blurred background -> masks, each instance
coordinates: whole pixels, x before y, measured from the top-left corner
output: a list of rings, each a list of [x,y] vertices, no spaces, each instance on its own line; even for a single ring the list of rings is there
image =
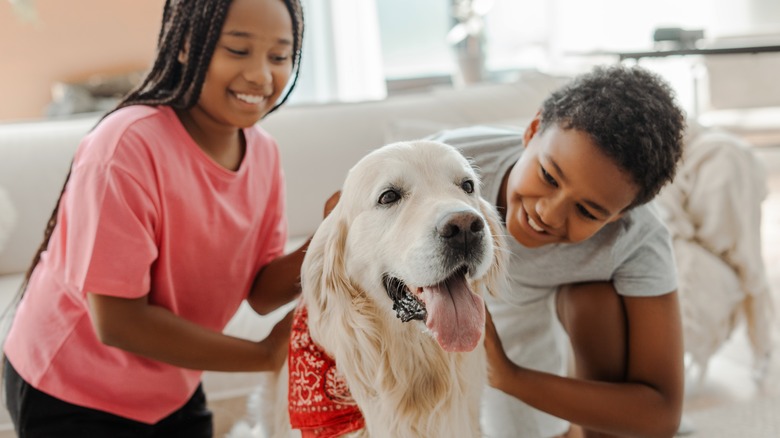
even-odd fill
[[[292,103],[375,100],[395,94],[421,91],[431,87],[460,86],[483,81],[511,81],[518,72],[534,70],[567,76],[601,63],[620,62],[622,53],[686,48],[780,46],[780,3],[776,0],[587,0],[304,0],[307,25],[301,79],[292,99]],[[105,110],[138,79],[153,58],[164,0],[1,0],[0,13],[0,120],[52,117]],[[708,56],[686,54],[627,59],[622,62],[640,62],[669,78],[688,112],[698,115],[714,109],[748,109],[780,106],[780,87],[774,86],[773,79],[780,67],[780,52]],[[654,41],[659,29],[671,29],[694,35],[692,40]]]
[[[363,148],[404,131],[428,130],[424,136],[463,119],[504,121],[537,107],[533,101],[550,78],[570,77],[600,64],[623,63],[643,65],[668,79],[691,121],[737,133],[767,169],[767,189],[762,222],[739,241],[749,241],[760,234],[775,303],[780,295],[780,67],[780,0],[304,0],[306,27],[300,79],[286,110],[263,122],[283,146],[290,185],[299,191],[299,208],[320,203],[318,191],[330,190],[324,176],[341,181],[341,171]],[[0,166],[0,187],[5,183],[11,195],[0,209],[0,264],[24,266],[0,273],[0,298],[9,296],[26,268],[24,238],[36,243],[59,189],[76,145],[95,120],[138,82],[153,60],[164,0],[0,0]],[[709,378],[695,396],[686,399],[686,412],[692,419],[699,438],[763,438],[780,436],[777,414],[780,404],[780,361],[766,367],[767,383],[757,386],[744,326],[740,335],[732,338],[710,365]],[[210,374],[206,387],[221,430],[226,430],[246,412],[246,391],[252,380],[244,374],[231,381],[224,375]],[[19,209],[19,228],[6,227],[10,244],[3,250],[3,213],[12,213]],[[329,161],[329,174],[317,173],[318,188],[310,183],[316,152]],[[0,437],[12,437],[4,409],[0,408]],[[771,328],[774,350],[780,347],[780,320],[775,319]],[[346,131],[334,120],[357,115],[360,121]],[[737,178],[743,182],[764,177],[743,172]],[[339,149],[322,147],[320,138],[329,138]],[[721,186],[705,184],[716,199]],[[321,106],[333,102],[366,102],[361,104]],[[39,205],[46,214],[36,217]]]

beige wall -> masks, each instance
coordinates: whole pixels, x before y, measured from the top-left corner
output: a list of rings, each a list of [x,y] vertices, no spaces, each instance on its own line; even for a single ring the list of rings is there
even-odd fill
[[[52,83],[61,80],[76,80],[97,73],[144,69],[152,63],[164,0],[34,0],[38,17],[35,22],[25,22],[17,16],[8,0],[0,0],[0,120],[41,117],[50,100]]]

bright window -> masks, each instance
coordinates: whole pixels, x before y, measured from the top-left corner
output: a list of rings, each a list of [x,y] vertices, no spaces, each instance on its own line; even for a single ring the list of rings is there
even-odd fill
[[[446,38],[457,22],[453,14],[453,5],[464,0],[303,0],[307,8],[307,40],[301,85],[296,92],[295,101],[357,100],[380,99],[390,93],[451,82],[459,70],[456,48]],[[483,34],[484,79],[511,78],[514,71],[537,70],[555,74],[573,74],[597,63],[616,62],[616,56],[591,56],[594,51],[641,50],[652,47],[652,32],[657,27],[703,28],[707,37],[750,27],[749,6],[742,0],[662,0],[635,2],[620,0],[595,0],[588,2],[577,0],[471,0],[485,7]],[[757,4],[772,3],[778,0],[749,0]],[[685,71],[685,82],[691,74]]]
[[[386,79],[390,80],[407,78],[452,75],[456,70],[455,50],[447,40],[447,35],[456,23],[453,17],[453,0],[376,0],[379,19],[381,47]],[[550,33],[549,18],[549,2],[534,2],[522,0],[496,0],[484,2],[489,6],[489,12],[484,16],[485,26],[485,64],[487,71],[497,71],[526,68],[538,68],[545,63]]]
[[[388,80],[413,77],[451,74],[455,65],[451,46],[446,42],[446,36],[453,24],[450,13],[450,0],[376,0],[379,20],[381,47],[384,64],[384,74]]]

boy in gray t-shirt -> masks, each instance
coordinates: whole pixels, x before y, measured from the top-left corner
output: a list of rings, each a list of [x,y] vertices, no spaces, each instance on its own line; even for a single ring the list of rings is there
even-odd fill
[[[494,128],[477,127],[441,132],[435,139],[458,146],[482,175],[483,195],[495,204],[505,222],[511,248],[508,288],[487,304],[495,327],[489,320],[486,337],[491,387],[485,393],[482,425],[487,437],[550,437],[565,434],[570,422],[582,426],[585,436],[649,435],[673,436],[681,417],[683,394],[683,346],[674,261],[669,233],[649,201],[673,178],[681,152],[685,118],[675,103],[671,90],[659,77],[639,67],[612,66],[582,75],[548,97],[524,133]],[[568,363],[573,365],[573,377],[564,377]]]

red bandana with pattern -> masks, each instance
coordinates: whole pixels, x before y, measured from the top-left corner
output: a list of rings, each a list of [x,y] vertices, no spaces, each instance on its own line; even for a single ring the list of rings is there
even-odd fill
[[[334,360],[312,341],[308,329],[308,313],[302,302],[296,307],[292,327],[292,332],[288,358],[289,376],[288,409],[292,428],[300,430],[303,438],[318,437],[335,437],[364,428],[365,424],[362,414],[355,402],[343,377],[336,368]]]

